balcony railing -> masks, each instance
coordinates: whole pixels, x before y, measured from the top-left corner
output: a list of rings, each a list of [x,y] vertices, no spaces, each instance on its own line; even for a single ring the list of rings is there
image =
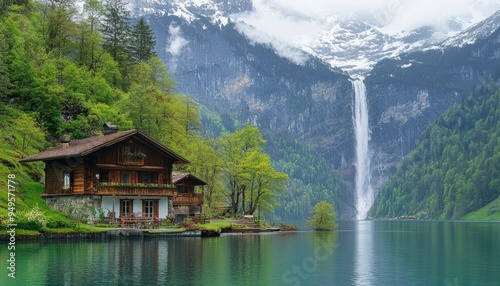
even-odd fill
[[[140,185],[115,185],[101,184],[99,189],[94,193],[97,195],[129,195],[133,196],[137,195],[146,196],[177,196],[177,190],[175,186],[167,185],[156,185],[152,186]]]
[[[204,202],[204,198],[203,194],[192,193],[189,193],[185,194],[178,194],[178,196],[174,198],[173,202],[174,206],[187,205],[202,205]]]

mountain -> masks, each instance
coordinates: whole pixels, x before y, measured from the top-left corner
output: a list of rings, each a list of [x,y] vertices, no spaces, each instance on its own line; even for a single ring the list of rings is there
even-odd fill
[[[371,212],[371,216],[381,218],[391,218],[405,216],[419,216],[423,218],[440,219],[461,219],[465,214],[482,208],[497,199],[500,194],[500,143],[498,139],[500,135],[500,91],[492,91],[487,88],[472,93],[446,111],[437,122],[430,125],[424,132],[415,148],[401,164],[398,170],[381,190],[376,202]],[[498,204],[493,204],[484,211],[489,215],[500,214]]]
[[[500,11],[498,11],[483,21],[472,26],[468,28],[456,35],[447,39],[441,43],[441,47],[462,47],[466,45],[471,45],[478,41],[486,38],[490,36],[493,31],[497,30],[500,26]],[[439,49],[439,47],[434,47],[434,49]]]
[[[233,15],[252,11],[252,1],[138,1],[132,2],[136,16],[144,14],[154,31],[157,41],[157,53],[165,62],[176,81],[178,92],[192,95],[201,105],[205,112],[202,119],[206,132],[214,136],[224,131],[233,131],[237,122],[250,122],[258,126],[268,141],[268,148],[274,163],[290,174],[289,197],[282,200],[283,208],[277,211],[284,217],[303,217],[317,199],[324,198],[334,200],[341,219],[354,218],[356,211],[354,206],[355,144],[352,117],[354,94],[350,74],[331,65],[341,66],[355,75],[364,75],[369,106],[373,185],[378,191],[413,148],[426,127],[466,94],[488,84],[498,85],[497,33],[494,26],[496,14],[453,38],[436,46],[439,39],[432,27],[425,27],[396,36],[385,33],[370,21],[329,17],[330,28],[310,46],[304,45],[301,50],[290,47],[278,47],[273,44],[259,44]],[[459,20],[452,22],[461,27]],[[301,209],[292,215],[294,209]]]
[[[381,24],[384,16],[375,14],[359,18],[353,16],[349,17],[332,15],[321,15],[317,17],[304,19],[305,15],[295,14],[287,10],[287,7],[280,7],[276,5],[272,7],[287,16],[299,20],[315,22],[320,24],[324,28],[319,32],[308,35],[296,48],[322,60],[334,67],[340,68],[351,75],[357,77],[366,75],[374,66],[377,62],[385,58],[395,57],[400,54],[420,50],[437,44],[443,40],[450,34],[456,33],[466,27],[468,22],[456,17],[448,19],[446,23],[451,32],[444,34],[431,26],[423,26],[412,30],[395,33],[386,32]],[[135,16],[146,15],[164,15],[175,16],[189,23],[205,18],[212,23],[224,26],[230,21],[237,25],[238,31],[254,42],[265,42],[269,41],[263,31],[258,31],[245,21],[244,15],[251,13],[254,9],[252,0],[235,1],[209,0],[198,1],[188,0],[145,0],[135,0],[130,3]],[[294,56],[298,51],[291,52],[292,48],[276,39],[272,39],[271,45],[279,52],[286,55],[290,53]]]
[[[203,106],[202,110],[210,110],[203,116],[204,130],[211,134],[216,134],[215,129],[219,131],[234,131],[234,122],[250,122],[259,127],[268,144],[268,148],[275,165],[292,173],[288,188],[289,196],[281,201],[281,208],[275,211],[281,217],[303,218],[307,216],[317,201],[324,199],[334,200],[339,217],[351,218],[355,211],[352,203],[353,199],[344,182],[352,179],[340,179],[336,166],[340,166],[343,159],[351,160],[353,141],[351,117],[352,88],[349,76],[316,58],[299,51],[307,60],[301,65],[277,54],[275,50],[269,46],[251,42],[237,30],[235,23],[212,11],[199,12],[200,7],[186,1],[184,6],[164,6],[170,13],[155,12],[147,15],[147,21],[155,32],[158,48],[157,53],[165,61],[177,84],[177,91],[191,95]],[[315,147],[325,145],[336,162],[329,161]],[[236,10],[243,9],[239,5]]]
[[[491,22],[499,23],[497,13],[468,30],[434,48],[412,53],[402,54],[399,57],[380,61],[365,79],[367,89],[370,112],[371,139],[370,144],[373,153],[372,166],[372,175],[377,189],[384,184],[388,174],[394,173],[398,165],[410,152],[414,147],[427,126],[438,119],[442,113],[465,96],[486,86],[496,87],[500,85],[500,78],[498,44],[500,40],[500,30],[496,28],[498,24],[492,27]],[[466,43],[459,45],[450,43]],[[480,34],[476,31],[485,31]]]
[[[382,32],[377,26],[365,21],[354,18],[347,19],[340,17],[331,16],[326,19],[329,29],[321,32],[319,37],[310,44],[303,47],[303,50],[325,61],[331,65],[338,67],[348,72],[354,76],[363,76],[370,71],[377,62],[385,58],[391,58],[403,53],[420,50],[436,43],[439,40],[433,37],[435,30],[431,27],[423,27],[410,32],[393,35]]]

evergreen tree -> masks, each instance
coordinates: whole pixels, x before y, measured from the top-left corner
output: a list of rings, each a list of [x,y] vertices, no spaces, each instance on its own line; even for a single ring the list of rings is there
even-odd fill
[[[422,218],[441,219],[460,219],[468,213],[480,209],[497,198],[500,193],[499,185],[495,179],[500,177],[500,136],[500,91],[493,93],[487,89],[464,97],[462,101],[449,108],[440,118],[437,122],[429,126],[422,135],[418,145],[401,164],[397,171],[380,191],[378,196],[370,212],[370,216],[391,218],[401,216],[417,216]]]
[[[106,7],[102,24],[101,31],[103,38],[103,47],[105,51],[109,53],[118,64],[120,68],[121,76],[121,83],[119,82],[117,77],[114,77],[113,82],[115,88],[121,84],[122,88],[128,87],[127,78],[130,72],[131,65],[130,58],[130,52],[128,43],[130,39],[130,14],[126,7],[126,3],[122,0],[106,0]]]
[[[132,28],[131,41],[131,45],[132,55],[136,63],[149,60],[152,57],[156,55],[154,51],[154,46],[156,45],[156,41],[154,37],[153,32],[149,25],[145,22],[143,16]]]
[[[75,36],[77,33],[76,25],[72,20],[76,13],[75,0],[48,0],[43,2],[42,3],[42,28],[44,32],[45,45],[47,52],[55,51],[55,56],[72,56]]]

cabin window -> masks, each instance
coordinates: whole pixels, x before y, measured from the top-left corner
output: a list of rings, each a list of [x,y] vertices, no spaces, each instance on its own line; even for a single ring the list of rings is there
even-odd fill
[[[158,173],[156,172],[139,172],[139,183],[150,184],[158,184]]]
[[[142,203],[144,204],[143,210],[144,208],[144,212],[143,215],[147,217],[153,217],[154,209],[154,201],[152,200],[146,200]]]
[[[132,200],[128,200],[124,199],[126,200],[120,200],[121,208],[121,215],[130,215],[132,212]]]
[[[139,165],[143,165],[146,155],[142,149],[143,148],[141,148],[135,144],[131,143],[128,144],[128,145],[124,147],[122,155],[123,157],[123,164]]]
[[[130,172],[121,172],[121,183],[129,183],[131,182],[130,177]]]
[[[71,185],[71,173],[67,172],[64,172],[63,175],[63,189],[70,189]]]
[[[182,186],[180,189],[180,193],[188,193],[188,190],[186,186]]]
[[[107,170],[101,170],[99,173],[99,178],[100,182],[109,182],[109,171]]]

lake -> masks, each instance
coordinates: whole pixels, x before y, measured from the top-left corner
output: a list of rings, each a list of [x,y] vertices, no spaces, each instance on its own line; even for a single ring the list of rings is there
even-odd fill
[[[5,241],[0,248],[0,256],[3,264],[0,271],[0,285],[238,285],[447,285],[500,285],[500,222],[439,222],[417,221],[350,221],[339,223],[339,228],[332,232],[311,232],[307,231],[223,236],[216,238],[179,237],[106,239],[100,240],[72,240],[18,241],[16,245],[16,279],[7,277],[8,250]]]

